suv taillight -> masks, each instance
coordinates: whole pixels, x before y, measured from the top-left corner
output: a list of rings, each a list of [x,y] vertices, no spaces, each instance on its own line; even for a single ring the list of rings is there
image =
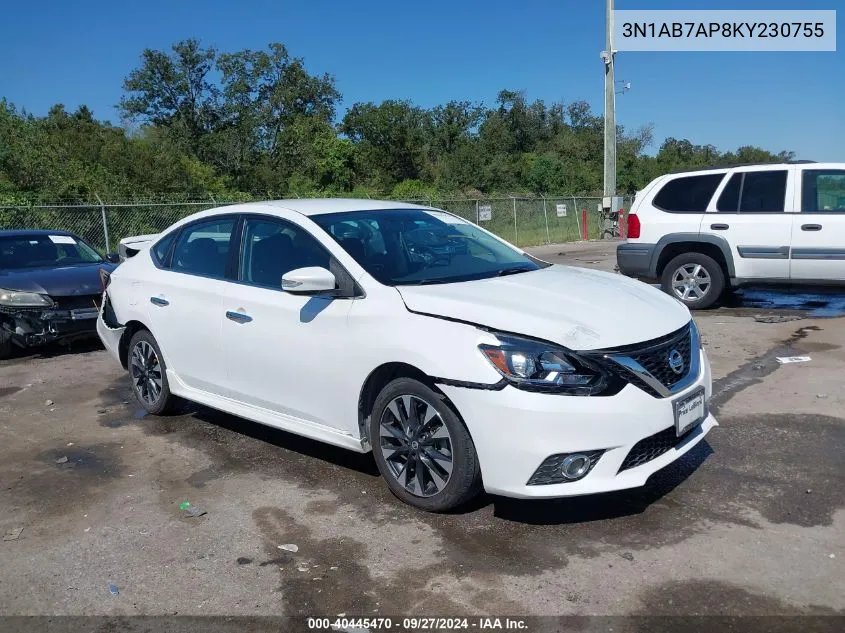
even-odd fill
[[[632,239],[636,239],[640,237],[641,227],[639,217],[635,214],[629,214],[627,220],[627,238]]]

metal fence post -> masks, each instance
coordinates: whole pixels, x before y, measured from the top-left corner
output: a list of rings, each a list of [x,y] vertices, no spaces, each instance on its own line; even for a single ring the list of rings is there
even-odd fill
[[[551,244],[548,218],[547,209],[546,199],[544,196],[543,201],[543,207],[545,222],[547,237],[547,244]]]
[[[476,214],[476,224],[480,224],[479,209],[479,201],[477,198],[475,202]]]
[[[516,197],[513,197],[513,213],[514,223],[515,239],[514,244],[518,246],[518,231],[517,226],[516,203]]]
[[[576,200],[574,196],[572,197],[573,203],[573,211],[575,215],[578,231],[579,239],[583,235],[581,227],[580,216]]]
[[[96,197],[100,205],[103,228],[104,237],[105,241],[105,252],[107,253],[111,252],[110,249],[110,244],[108,228],[105,206],[102,200],[99,195],[95,193],[95,197]]]

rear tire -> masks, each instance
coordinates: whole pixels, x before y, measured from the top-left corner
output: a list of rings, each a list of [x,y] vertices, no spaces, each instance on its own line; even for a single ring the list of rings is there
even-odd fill
[[[465,504],[479,493],[481,488],[481,473],[473,441],[466,427],[442,395],[437,393],[419,381],[408,378],[398,378],[384,387],[375,401],[369,424],[370,438],[376,463],[392,493],[405,503],[430,512],[444,512]]]
[[[147,330],[140,330],[133,335],[130,342],[127,362],[131,385],[137,401],[147,412],[156,415],[161,415],[172,411],[177,403],[177,398],[170,393],[166,372],[166,366],[158,344],[152,334]]]
[[[665,267],[661,276],[661,286],[663,290],[681,301],[691,310],[700,309],[705,309],[713,305],[721,296],[724,290],[725,282],[724,272],[718,262],[707,255],[697,252],[688,252],[680,255],[672,259]]]

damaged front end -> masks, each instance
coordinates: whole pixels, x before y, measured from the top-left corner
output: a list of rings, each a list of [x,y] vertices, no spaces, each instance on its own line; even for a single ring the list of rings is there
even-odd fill
[[[89,337],[95,334],[95,323],[100,307],[100,295],[87,295],[63,297],[52,297],[40,295],[42,305],[17,305],[0,297],[0,328],[6,332],[12,342],[22,347],[31,347],[57,341],[66,342],[79,338]]]

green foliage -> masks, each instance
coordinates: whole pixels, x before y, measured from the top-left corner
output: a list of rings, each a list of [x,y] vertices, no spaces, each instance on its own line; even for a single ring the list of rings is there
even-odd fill
[[[44,117],[34,117],[0,100],[0,205],[18,205],[41,201],[148,198],[153,196],[237,199],[319,195],[424,199],[448,196],[525,195],[595,195],[601,192],[603,164],[603,121],[586,102],[559,103],[529,102],[521,91],[502,90],[491,108],[460,100],[426,109],[404,100],[352,104],[335,125],[340,97],[333,76],[313,74],[279,42],[264,49],[221,53],[190,38],[173,45],[169,51],[143,50],[139,66],[129,72],[123,84],[125,94],[118,106],[126,128],[97,120],[86,105],[69,114],[59,103]],[[685,139],[667,138],[653,157],[644,153],[654,143],[651,127],[630,133],[618,127],[618,184],[620,193],[632,193],[663,172],[701,166],[779,161],[794,157],[791,152],[774,153],[752,146],[723,154],[711,145],[695,145]]]

